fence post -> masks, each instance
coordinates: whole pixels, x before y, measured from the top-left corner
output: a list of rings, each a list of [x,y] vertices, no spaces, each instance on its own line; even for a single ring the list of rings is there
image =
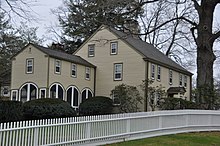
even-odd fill
[[[90,139],[88,138],[90,138],[91,128],[91,122],[90,117],[86,117],[86,121],[88,121],[88,123],[86,123],[86,138]]]

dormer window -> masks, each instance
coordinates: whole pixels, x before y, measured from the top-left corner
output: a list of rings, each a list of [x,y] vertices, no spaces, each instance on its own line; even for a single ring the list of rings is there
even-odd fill
[[[116,55],[118,51],[118,42],[111,42],[110,45],[110,50],[111,48],[110,52],[111,50],[111,55]]]
[[[34,63],[33,59],[27,59],[26,62],[26,73],[28,74],[32,74],[33,72],[33,61]]]
[[[94,57],[95,53],[95,45],[93,43],[92,45],[88,45],[88,56],[90,57]]]

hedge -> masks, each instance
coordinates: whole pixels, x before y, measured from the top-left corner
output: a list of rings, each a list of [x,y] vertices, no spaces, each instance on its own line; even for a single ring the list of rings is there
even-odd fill
[[[23,120],[22,103],[23,102],[15,101],[6,101],[0,100],[0,123],[7,122],[11,122],[16,121]]]
[[[108,98],[110,97],[99,96],[95,96],[97,97],[92,97],[86,100],[82,103],[80,104],[79,111],[80,115],[98,115],[111,114],[113,109],[113,104],[112,99]]]
[[[24,103],[23,106],[23,111],[25,120],[40,119],[45,119],[58,118],[71,117],[76,116],[76,113],[74,109],[66,102],[60,99],[42,98],[43,99],[38,99],[29,101]]]

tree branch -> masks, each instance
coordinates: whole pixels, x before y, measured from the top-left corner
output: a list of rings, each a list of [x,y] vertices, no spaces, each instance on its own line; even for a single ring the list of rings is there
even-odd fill
[[[197,11],[201,11],[200,5],[198,4],[197,0],[192,0],[192,1],[194,4],[195,8]]]
[[[212,39],[214,42],[215,40],[216,39],[220,37],[220,31],[216,32],[218,33],[213,34]]]

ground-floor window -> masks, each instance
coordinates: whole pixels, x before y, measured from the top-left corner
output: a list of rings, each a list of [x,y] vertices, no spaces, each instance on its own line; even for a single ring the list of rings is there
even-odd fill
[[[51,87],[50,88],[50,93],[49,97],[52,98],[58,98],[63,100],[64,98],[64,90],[62,86],[60,84],[56,83],[54,85],[53,83]]]
[[[38,97],[42,98],[46,98],[46,88],[41,88],[40,91],[40,96]]]
[[[13,101],[17,100],[18,96],[18,91],[16,90],[12,90],[11,95],[11,100],[15,100]]]
[[[79,94],[80,96],[78,89],[74,86],[72,86],[68,88],[67,91],[67,101],[72,107],[76,109],[77,107],[78,109],[80,101],[79,96],[80,98]]]
[[[87,88],[85,88],[82,92],[82,102],[83,102],[87,99],[93,96],[93,94],[91,90]]]
[[[27,101],[36,99],[38,96],[38,90],[37,86],[32,83],[27,83],[23,85],[20,89],[20,101],[24,102]]]

